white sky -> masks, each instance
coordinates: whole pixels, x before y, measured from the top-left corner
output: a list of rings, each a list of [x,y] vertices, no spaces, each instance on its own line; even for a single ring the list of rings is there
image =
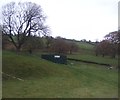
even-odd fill
[[[44,12],[47,16],[47,20],[46,20],[48,25],[51,29],[51,35],[55,37],[58,36],[60,36],[71,39],[75,39],[79,40],[83,39],[90,40],[94,41],[103,39],[104,36],[110,32],[118,30],[118,1],[120,0],[28,0],[30,1],[38,4],[42,7]],[[29,1],[27,0],[3,0],[1,1],[0,2],[0,7],[3,5],[12,1],[16,1],[17,2],[22,1],[20,2]]]

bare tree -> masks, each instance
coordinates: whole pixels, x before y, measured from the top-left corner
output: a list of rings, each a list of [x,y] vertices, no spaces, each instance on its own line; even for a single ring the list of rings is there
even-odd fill
[[[111,32],[105,36],[105,39],[109,41],[111,45],[111,55],[114,59],[115,57],[116,56],[114,55],[119,54],[118,49],[118,48],[120,44],[120,34],[119,30],[117,31]]]
[[[39,50],[44,48],[44,44],[42,40],[42,38],[35,36],[31,36],[27,38],[29,39],[23,44],[22,49],[26,51],[27,50],[31,55],[34,50]]]
[[[114,44],[107,40],[105,40],[101,41],[101,42],[97,44],[95,51],[96,53],[96,57],[98,54],[102,54],[103,58],[105,55],[109,55],[113,58],[115,58],[117,49],[116,46],[115,44],[114,46]]]
[[[119,40],[118,47],[118,55],[120,55],[120,51],[119,53],[120,49],[120,30],[118,30],[118,36],[117,34],[118,38],[118,42]]]
[[[35,34],[39,34],[38,35],[42,33],[44,35],[48,34],[49,30],[47,26],[45,26],[45,21],[46,17],[43,14],[43,12],[41,6],[38,5],[34,3],[28,2],[20,3],[16,4],[15,2],[10,2],[12,3],[6,4],[7,5],[3,6],[2,10],[3,20],[3,30],[4,34],[7,34],[11,40],[11,41],[14,45],[16,47],[17,51],[19,51],[24,43],[26,42],[28,37]]]
[[[106,40],[105,40],[101,41],[101,42],[97,44],[95,51],[96,53],[96,57],[98,54],[102,54],[103,57],[108,54],[109,46],[109,42]]]
[[[51,36],[46,36],[46,48],[49,49],[53,42],[54,38]]]
[[[111,42],[115,44],[119,43],[119,35],[120,33],[117,31],[113,31],[115,32],[110,32],[109,34],[105,35],[105,39],[110,41]]]
[[[51,51],[59,54],[66,54],[69,50],[69,45],[63,38],[59,37],[58,37],[55,39],[54,40],[51,46]]]
[[[69,45],[69,53],[72,54],[73,52],[77,52],[79,49],[78,45],[74,42],[73,41],[68,43]]]

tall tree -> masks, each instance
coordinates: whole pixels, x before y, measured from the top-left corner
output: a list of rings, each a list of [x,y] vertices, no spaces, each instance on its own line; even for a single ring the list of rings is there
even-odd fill
[[[113,58],[115,58],[116,54],[117,54],[117,50],[116,45],[115,45],[109,41],[108,40],[104,40],[102,41],[96,45],[95,52],[97,57],[98,54],[101,54],[104,58],[105,55],[109,55]]]
[[[49,49],[53,42],[54,38],[51,36],[46,36],[46,48]]]
[[[118,52],[118,48],[120,44],[120,32],[118,31],[113,31],[115,32],[111,32],[105,36],[105,39],[109,41],[111,44],[112,51],[111,49],[112,58],[113,57],[115,57],[115,53],[116,54],[120,53]]]
[[[117,31],[113,31],[115,32],[110,32],[109,34],[105,35],[105,39],[110,41],[111,42],[116,44],[119,43],[119,35],[120,33]]]
[[[30,35],[38,34],[38,35],[42,33],[44,35],[48,34],[49,30],[47,26],[45,24],[45,20],[46,18],[43,13],[41,6],[34,3],[28,2],[20,3],[16,4],[15,2],[10,2],[12,3],[6,4],[7,5],[3,6],[2,10],[3,20],[3,30],[4,34],[7,34],[11,40],[11,41],[14,45],[16,47],[17,51],[19,51],[24,43],[27,41],[28,37],[32,36]]]
[[[118,47],[118,51],[120,51],[120,28],[118,31],[118,42],[119,40]],[[120,55],[120,52],[118,52],[118,55]]]
[[[0,51],[2,47],[2,28],[0,24]]]
[[[55,39],[54,40],[51,46],[51,51],[59,54],[66,54],[69,50],[69,45],[63,38],[59,37],[58,37]]]
[[[79,49],[78,45],[73,41],[68,43],[69,45],[69,53],[72,54],[73,52],[77,52]]]
[[[23,50],[27,50],[30,54],[35,50],[39,50],[43,48],[44,48],[44,44],[42,40],[42,38],[35,36],[30,36],[27,41],[23,44],[22,48]]]

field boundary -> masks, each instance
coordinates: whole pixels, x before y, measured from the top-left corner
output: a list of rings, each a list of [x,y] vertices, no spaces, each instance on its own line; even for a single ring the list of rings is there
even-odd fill
[[[67,60],[71,60],[76,61],[87,63],[96,64],[105,66],[110,67],[112,66],[110,64],[100,63],[95,62],[91,61],[81,60],[79,59],[67,58]]]

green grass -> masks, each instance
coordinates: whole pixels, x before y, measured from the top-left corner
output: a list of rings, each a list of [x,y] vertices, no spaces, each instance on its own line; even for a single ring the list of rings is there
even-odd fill
[[[77,59],[89,61],[100,63],[110,64],[111,65],[115,68],[118,66],[118,59],[116,58],[105,57],[92,55],[90,54],[81,54],[77,53],[79,54],[68,55],[68,58],[72,58]]]
[[[117,66],[118,68],[118,57],[114,58],[112,58],[109,56],[102,57],[102,55],[96,56],[95,57],[95,52],[94,48],[95,50],[95,45],[90,44],[85,42],[76,42],[78,45],[80,49],[78,53],[70,55],[68,55],[68,58],[72,58],[77,59],[89,61],[100,63],[110,64],[112,66],[116,68]]]
[[[3,89],[3,97],[8,97],[8,98],[12,97],[16,97],[20,98],[24,97],[35,98],[52,98],[56,97],[67,98],[74,98],[94,97],[100,98],[104,97],[108,97],[112,98],[117,97],[117,84],[113,82],[104,82],[104,78],[100,80],[94,80],[90,79],[86,76],[83,75],[82,78],[75,78],[57,77],[46,77],[42,79],[37,79],[25,80],[24,82],[20,82],[15,80],[16,81],[8,81],[4,82]],[[91,78],[93,78],[92,76]],[[109,91],[110,90],[112,91]]]
[[[18,55],[17,54],[10,52],[3,52],[3,72],[13,75],[17,76],[18,77],[24,78],[28,77],[26,78],[30,77],[31,79],[32,75],[34,77],[40,77],[47,76],[45,77],[55,75],[55,76],[58,75],[62,75],[63,72],[64,74],[64,72],[68,74],[69,74],[69,71],[66,70],[69,68],[63,67],[66,65],[62,65],[62,66],[58,64],[53,63],[45,60],[41,59],[41,57],[37,57],[33,55],[24,55],[26,54],[20,55],[22,54]],[[56,70],[56,66],[58,66],[57,68]]]
[[[95,45],[90,44],[85,42],[76,42],[77,46],[78,44],[79,49],[79,53],[82,54],[94,54],[94,51]]]
[[[93,50],[94,46],[94,45],[84,42],[76,42],[77,44],[80,48],[81,49]]]
[[[97,65],[81,63],[79,62],[68,62],[68,65],[57,64],[44,60],[39,57],[31,55],[27,55],[23,54],[24,55],[18,55],[14,53],[6,51],[4,51],[3,54],[3,72],[7,73],[14,76],[24,79],[24,81],[20,81],[16,79],[8,78],[9,77],[3,75],[3,98],[85,98],[83,97],[88,98],[92,97],[99,98],[114,98],[118,96],[118,74],[117,70],[108,70],[106,67]],[[69,64],[72,63],[74,64]]]

